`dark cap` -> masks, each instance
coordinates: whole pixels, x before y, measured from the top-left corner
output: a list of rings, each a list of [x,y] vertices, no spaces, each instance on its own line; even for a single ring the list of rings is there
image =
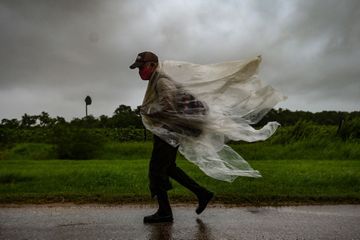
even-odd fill
[[[151,62],[158,63],[158,58],[154,53],[146,51],[146,52],[139,53],[135,61],[130,67],[132,69],[136,68],[141,66],[147,62]]]

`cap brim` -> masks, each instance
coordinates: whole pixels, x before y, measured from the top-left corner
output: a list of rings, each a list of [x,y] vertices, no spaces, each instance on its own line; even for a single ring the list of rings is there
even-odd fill
[[[143,63],[139,62],[134,62],[130,67],[130,69],[134,69],[143,65]]]

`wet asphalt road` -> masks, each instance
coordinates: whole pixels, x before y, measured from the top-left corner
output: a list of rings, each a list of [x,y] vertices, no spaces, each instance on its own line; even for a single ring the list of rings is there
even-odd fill
[[[182,239],[186,240],[195,239],[309,239],[360,239],[360,205],[334,205],[322,206],[272,207],[238,207],[210,206],[200,217],[194,213],[195,205],[186,206],[182,205],[173,205],[174,223],[170,224],[161,224],[145,225],[142,221],[144,215],[153,213],[155,205],[139,206],[130,205],[120,206],[92,205],[61,205],[39,205],[11,206],[7,205],[0,208],[0,239],[106,239]]]

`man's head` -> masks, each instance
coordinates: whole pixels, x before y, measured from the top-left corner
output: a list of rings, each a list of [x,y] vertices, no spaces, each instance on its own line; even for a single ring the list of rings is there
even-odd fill
[[[131,69],[139,68],[139,73],[140,77],[144,80],[149,80],[152,75],[156,69],[158,65],[158,58],[154,53],[146,51],[138,54],[136,59],[134,63],[130,66],[130,70]]]

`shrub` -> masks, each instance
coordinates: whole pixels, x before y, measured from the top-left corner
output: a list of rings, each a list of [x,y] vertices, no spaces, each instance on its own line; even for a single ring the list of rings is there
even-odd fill
[[[35,160],[54,159],[57,157],[52,144],[36,143],[17,143],[19,144],[14,144],[14,146],[10,147],[2,152],[3,153],[0,157],[0,159],[13,160]]]
[[[313,122],[304,120],[299,120],[294,126],[280,127],[275,133],[268,141],[274,144],[285,144],[294,143],[298,141],[322,141],[325,139],[329,139],[336,140],[336,131],[337,127],[335,126],[318,125]]]
[[[6,128],[0,127],[0,149],[5,147],[9,142],[9,135],[8,131],[9,132]]]
[[[338,135],[344,140],[353,139],[359,139],[360,137],[360,118],[354,118],[352,119],[348,118],[346,119],[345,119],[342,125],[342,126],[339,127]]]
[[[105,138],[100,134],[90,130],[92,129],[78,128],[61,126],[53,128],[53,139],[56,146],[56,151],[59,159],[90,159],[95,158],[97,153],[102,149],[105,141]]]

